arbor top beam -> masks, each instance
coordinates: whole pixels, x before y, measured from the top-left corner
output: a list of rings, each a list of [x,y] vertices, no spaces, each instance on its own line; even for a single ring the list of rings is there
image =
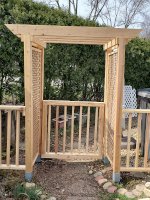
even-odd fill
[[[46,25],[36,25],[16,24],[6,24],[7,28],[12,32],[19,37],[23,35],[30,35],[34,37],[38,37],[38,40],[42,40],[42,42],[48,43],[52,42],[53,43],[59,43],[57,42],[64,43],[71,43],[78,44],[105,44],[115,38],[120,38],[131,39],[137,37],[141,31],[141,29],[124,29],[120,28],[104,27],[94,27],[74,26],[66,26]]]

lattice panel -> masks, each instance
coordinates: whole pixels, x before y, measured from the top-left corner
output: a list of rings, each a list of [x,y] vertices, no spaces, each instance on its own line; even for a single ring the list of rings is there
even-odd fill
[[[33,86],[32,90],[33,100],[33,160],[36,157],[39,150],[39,141],[41,125],[40,118],[41,118],[40,113],[41,95],[41,64],[42,52],[37,49],[37,50],[33,48],[32,51],[32,78]]]
[[[108,118],[107,125],[107,154],[109,158],[112,162],[113,160],[113,153],[114,135],[114,129],[115,111],[116,105],[115,101],[116,95],[116,75],[117,57],[117,53],[114,53],[109,55],[109,59],[108,74],[108,88],[107,105],[107,114]]]
[[[125,86],[124,86],[123,101],[123,108],[126,109],[135,109],[137,108],[137,104],[136,91],[134,88],[131,87],[133,86],[127,85]],[[137,117],[137,115],[138,114],[134,113],[133,112],[132,117]],[[127,113],[125,113],[125,118],[128,118],[129,116],[129,114]]]

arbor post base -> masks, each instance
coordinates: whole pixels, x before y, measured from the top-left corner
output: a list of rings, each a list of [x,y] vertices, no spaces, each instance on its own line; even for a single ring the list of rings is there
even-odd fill
[[[27,182],[31,182],[32,181],[33,173],[31,172],[25,172],[25,179]]]
[[[113,182],[118,183],[120,182],[121,176],[120,178],[120,173],[113,172],[112,178],[113,180]]]

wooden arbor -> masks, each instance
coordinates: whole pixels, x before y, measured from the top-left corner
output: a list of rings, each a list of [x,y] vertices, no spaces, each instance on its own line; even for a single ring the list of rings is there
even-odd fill
[[[20,25],[6,24],[7,27],[24,42],[24,70],[25,92],[25,119],[26,141],[26,159],[25,163],[26,167],[26,179],[30,180],[32,176],[33,166],[38,157],[42,153],[43,149],[41,147],[42,126],[45,126],[42,123],[43,98],[44,56],[44,48],[46,47],[46,43],[60,43],[79,44],[102,45],[104,46],[105,54],[105,94],[104,100],[105,110],[104,137],[103,144],[104,150],[103,155],[104,159],[108,158],[113,167],[113,180],[116,182],[120,180],[120,155],[121,133],[122,102],[124,78],[125,47],[129,40],[136,37],[139,34],[140,30],[130,29],[122,29],[108,28],[94,27],[54,26],[32,25]]]

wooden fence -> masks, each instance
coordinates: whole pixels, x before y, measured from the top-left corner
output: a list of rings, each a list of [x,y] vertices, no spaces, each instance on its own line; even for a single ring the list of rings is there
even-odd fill
[[[129,115],[126,119],[126,126],[124,131],[123,132],[127,138],[127,148],[122,150],[121,151],[121,171],[137,171],[141,172],[141,171],[145,172],[150,171],[150,163],[148,158],[150,155],[149,156],[150,140],[150,110],[146,109],[123,109],[123,114]],[[145,134],[145,140],[144,138],[141,134],[142,126],[145,122],[144,132],[142,134]],[[135,141],[135,147],[131,147],[132,140]],[[143,146],[144,152],[141,148],[143,144]],[[141,121],[144,120],[143,122]]]
[[[21,138],[20,131],[21,123],[25,123],[24,122],[23,116],[25,115],[25,107],[23,106],[12,106],[0,105],[0,169],[10,169],[25,170],[25,163],[24,159],[25,155],[25,149],[21,150],[23,151],[23,158],[20,154],[20,147],[21,141],[24,145],[25,135]],[[11,131],[14,130],[14,132]]]
[[[43,101],[43,130],[42,137],[43,135],[42,142],[42,157],[45,158],[78,159],[78,158],[83,159],[98,159],[102,158],[103,150],[103,139],[104,117],[104,103],[93,102],[67,101],[53,101],[47,100],[49,101]]]

